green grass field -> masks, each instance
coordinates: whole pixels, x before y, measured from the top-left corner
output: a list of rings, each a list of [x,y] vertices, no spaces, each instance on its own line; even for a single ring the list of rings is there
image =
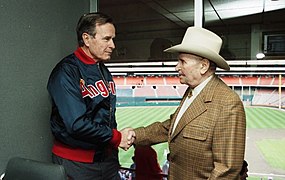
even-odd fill
[[[281,111],[277,109],[268,108],[262,107],[246,107],[246,112],[247,124],[247,128],[251,128],[262,129],[266,128],[275,129],[284,129],[285,127],[285,111]]]
[[[285,153],[285,138],[281,140],[270,139],[262,140],[258,142],[257,143],[258,147],[271,166],[276,168],[285,169],[285,157],[284,159]]]
[[[176,109],[176,107],[129,107],[125,108],[118,108],[116,113],[118,125],[118,130],[122,129],[126,127],[131,127],[135,128],[137,127],[146,126],[156,121],[163,121],[167,119]],[[251,129],[285,129],[285,111],[283,111],[276,109],[260,107],[246,107],[247,128]],[[284,139],[280,140],[271,139],[258,142],[257,146],[270,166],[280,168],[285,170],[285,134]],[[129,167],[132,163],[131,157],[133,156],[134,151],[133,147],[127,151],[120,150],[120,162],[123,167]],[[163,143],[158,145],[153,146],[157,153],[159,162],[162,165],[165,160],[165,151],[168,151],[168,147],[167,143]],[[273,152],[272,149],[277,149]],[[248,179],[255,179],[254,177]]]

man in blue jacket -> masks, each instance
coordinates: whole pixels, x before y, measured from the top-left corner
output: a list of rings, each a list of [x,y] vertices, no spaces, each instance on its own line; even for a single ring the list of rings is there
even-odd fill
[[[52,132],[55,138],[52,153],[53,162],[64,166],[69,179],[82,180],[100,179],[109,180],[120,179],[118,172],[119,168],[118,155],[118,146],[126,150],[130,147],[124,137],[124,131],[120,132],[117,129],[117,125],[115,117],[116,103],[116,94],[115,85],[112,76],[104,64],[104,62],[110,59],[115,46],[113,40],[115,36],[115,28],[111,18],[105,14],[99,13],[89,13],[82,16],[77,25],[76,32],[77,30],[78,47],[75,52],[69,55],[59,62],[53,70],[50,76],[47,87],[52,100],[51,125]]]

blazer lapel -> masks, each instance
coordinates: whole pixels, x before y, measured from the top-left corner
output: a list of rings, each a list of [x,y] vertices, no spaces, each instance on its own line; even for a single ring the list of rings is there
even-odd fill
[[[189,123],[204,112],[206,111],[206,107],[203,100],[200,95],[195,98],[195,99],[182,116],[175,129],[172,135],[170,140],[171,140]],[[176,117],[175,118],[176,120]]]
[[[215,74],[214,76],[200,93],[195,99],[182,116],[176,127],[174,131],[170,136],[170,141],[182,131],[184,127],[207,110],[205,103],[208,102],[212,101],[213,93],[214,95],[214,90],[217,85],[219,81],[218,77]],[[175,115],[173,116],[173,120],[171,125],[170,132],[171,134],[173,126],[178,114],[179,110],[180,110],[182,105],[185,100],[185,94],[188,94],[188,89],[185,93],[181,103],[177,110]]]
[[[172,118],[172,122],[170,126],[169,132],[168,134],[170,138],[173,130],[174,123],[180,110],[182,106],[182,105],[186,99],[187,95],[191,89],[192,88],[188,87],[185,92],[179,105],[174,114]]]

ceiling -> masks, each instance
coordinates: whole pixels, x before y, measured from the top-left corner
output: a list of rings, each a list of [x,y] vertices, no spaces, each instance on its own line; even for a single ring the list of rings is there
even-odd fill
[[[195,10],[194,0],[100,0],[98,6],[100,11],[104,12],[112,16],[117,26],[117,38],[121,38],[136,39],[146,37],[157,36],[157,33],[167,36],[170,34],[168,33],[177,34],[172,31],[180,31],[184,33],[186,28],[194,25],[194,8]],[[267,24],[284,23],[285,27],[285,0],[204,0],[203,4],[204,10],[204,19],[203,27],[219,28],[229,32],[240,31],[250,31],[251,24]]]

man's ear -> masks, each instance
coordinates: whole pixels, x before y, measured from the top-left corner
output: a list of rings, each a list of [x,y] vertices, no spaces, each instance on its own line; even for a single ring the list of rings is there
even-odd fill
[[[82,38],[84,42],[85,46],[89,47],[89,43],[91,36],[89,34],[85,33],[83,33],[82,36]]]
[[[208,59],[204,58],[201,60],[201,74],[205,74],[209,69],[210,67],[210,61]]]

